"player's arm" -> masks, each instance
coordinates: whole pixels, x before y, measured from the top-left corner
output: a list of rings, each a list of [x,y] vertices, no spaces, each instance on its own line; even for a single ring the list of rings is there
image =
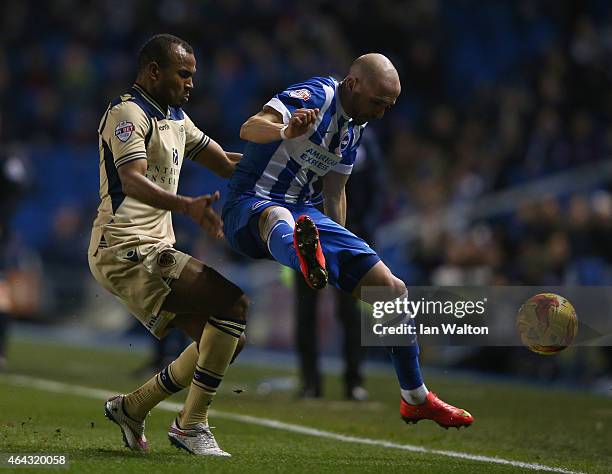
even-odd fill
[[[197,154],[192,160],[206,167],[219,176],[225,178],[229,178],[243,155],[240,153],[226,152],[218,143],[211,139],[208,144],[208,145]]]
[[[324,211],[326,215],[339,224],[344,226],[346,221],[346,196],[345,187],[350,175],[340,173],[333,171],[329,171],[323,178]]]
[[[241,126],[240,133],[240,138],[249,141],[260,144],[264,144],[286,139],[295,138],[305,134],[315,122],[319,112],[319,108],[311,109],[305,108],[297,109],[293,112],[287,124],[284,124],[282,114],[270,106],[266,106],[257,114],[252,116]]]
[[[192,120],[185,114],[185,158],[192,160],[208,168],[216,174],[224,178],[229,178],[233,172],[237,163],[242,159],[242,153],[227,152],[217,143],[195,126]]]
[[[194,198],[175,194],[166,191],[146,178],[147,163],[146,159],[139,159],[123,164],[117,168],[123,191],[125,195],[158,209],[180,212],[190,217],[213,236],[223,237],[222,222],[219,216],[211,205],[221,197],[218,191],[211,195],[205,195]]]
[[[243,155],[241,154],[243,153],[233,152],[229,152],[225,151],[227,158],[232,162],[236,164],[241,161]]]

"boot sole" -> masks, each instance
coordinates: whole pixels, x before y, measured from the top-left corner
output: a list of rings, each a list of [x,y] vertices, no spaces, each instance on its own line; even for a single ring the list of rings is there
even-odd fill
[[[297,222],[295,227],[297,248],[296,249],[300,256],[305,261],[308,271],[308,275],[304,275],[309,286],[315,289],[321,289],[328,285],[328,274],[325,268],[320,265],[316,259],[316,255],[319,244],[319,238],[315,224],[311,219],[304,219]]]

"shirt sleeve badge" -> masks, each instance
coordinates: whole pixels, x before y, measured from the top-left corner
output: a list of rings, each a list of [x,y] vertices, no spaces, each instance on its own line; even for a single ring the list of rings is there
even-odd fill
[[[130,137],[135,128],[132,122],[126,121],[122,121],[115,127],[115,136],[122,142],[126,142]]]
[[[307,89],[299,89],[297,90],[292,90],[288,92],[289,97],[296,98],[300,99],[304,101],[308,101],[311,97],[311,92]]]

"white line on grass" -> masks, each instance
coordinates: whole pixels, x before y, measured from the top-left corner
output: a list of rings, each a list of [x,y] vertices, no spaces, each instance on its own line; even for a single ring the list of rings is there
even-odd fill
[[[431,449],[413,445],[396,443],[388,441],[349,436],[336,433],[283,422],[271,419],[211,410],[210,414],[215,417],[297,433],[322,438],[351,443],[376,446],[426,454],[432,454],[449,457],[493,464],[507,465],[519,468],[568,474],[580,474],[575,471],[534,463],[530,463],[453,451]],[[102,400],[116,394],[115,392],[69,384],[26,376],[18,375],[3,375],[0,380],[4,379],[11,385],[37,389],[51,392],[81,396]],[[183,408],[181,404],[170,402],[161,402],[157,407],[167,411],[176,412]]]

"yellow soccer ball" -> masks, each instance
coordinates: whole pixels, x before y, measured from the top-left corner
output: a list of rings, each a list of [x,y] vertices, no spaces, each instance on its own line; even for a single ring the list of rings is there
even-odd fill
[[[524,345],[532,351],[542,355],[553,355],[568,347],[576,337],[578,330],[578,320],[572,304],[564,297],[551,293],[542,293],[529,298],[521,307],[517,315],[516,326],[519,334]]]

